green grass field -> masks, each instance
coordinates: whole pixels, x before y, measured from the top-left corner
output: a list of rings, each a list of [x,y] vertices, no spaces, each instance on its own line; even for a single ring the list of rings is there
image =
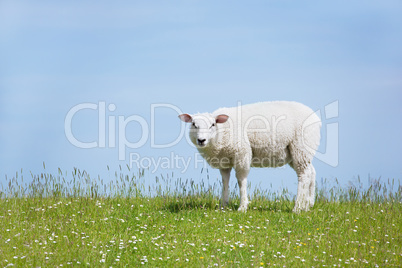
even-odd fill
[[[163,187],[145,190],[143,172],[129,175],[116,174],[115,182],[104,184],[100,178],[92,179],[87,173],[74,170],[70,181],[66,182],[67,174],[50,175],[45,173],[31,178],[29,183],[25,183],[23,178],[16,176],[1,190],[0,207],[0,266],[31,267],[72,267],[83,266],[106,267],[135,267],[139,266],[160,267],[252,267],[278,266],[283,267],[400,267],[402,255],[402,186],[391,181],[382,182],[374,181],[366,191],[354,186],[346,188],[336,185],[329,189],[318,189],[316,204],[310,212],[295,214],[291,212],[295,201],[286,193],[272,193],[265,191],[255,191],[249,195],[251,200],[247,213],[236,212],[238,205],[237,189],[232,189],[232,198],[228,208],[219,209],[218,185],[195,184],[190,181],[183,182],[161,177]]]

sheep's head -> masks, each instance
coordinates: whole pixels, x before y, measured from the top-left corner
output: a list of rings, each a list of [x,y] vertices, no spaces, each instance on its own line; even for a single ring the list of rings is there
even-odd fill
[[[182,121],[188,123],[192,123],[189,134],[191,140],[197,147],[201,148],[207,146],[210,140],[214,138],[217,132],[217,124],[224,123],[228,120],[229,116],[225,115],[219,115],[215,117],[210,114],[198,114],[192,116],[188,114],[182,114],[178,116]]]

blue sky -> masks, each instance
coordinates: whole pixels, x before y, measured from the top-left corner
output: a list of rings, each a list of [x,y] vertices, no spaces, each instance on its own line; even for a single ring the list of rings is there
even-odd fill
[[[25,177],[29,178],[29,172],[41,173],[45,161],[47,172],[56,173],[58,168],[69,171],[76,167],[86,170],[95,177],[110,178],[107,165],[114,171],[130,162],[118,160],[118,149],[109,147],[88,149],[75,148],[66,138],[64,124],[66,115],[72,107],[84,103],[115,105],[115,111],[106,110],[106,119],[113,118],[118,123],[120,117],[139,116],[151,123],[151,104],[171,104],[188,113],[212,111],[220,107],[271,100],[289,100],[298,101],[324,113],[326,106],[338,100],[338,116],[324,121],[321,152],[335,143],[326,139],[326,126],[333,123],[338,126],[337,152],[338,164],[333,166],[316,159],[317,180],[338,178],[343,185],[360,176],[365,180],[368,176],[401,179],[402,89],[402,2],[395,1],[227,1],[36,1],[2,0],[0,4],[0,183],[23,168]],[[272,184],[276,189],[283,186],[295,191],[296,177],[291,168],[252,170],[249,181],[266,189]],[[166,108],[155,109],[155,142],[166,143],[175,139],[182,126],[174,110]],[[98,112],[87,109],[79,112],[73,119],[73,133],[78,139],[88,142],[98,140]],[[127,149],[127,153],[137,153],[144,157],[167,157],[173,153],[182,157],[194,157],[195,150],[183,140],[174,146],[162,149],[152,148],[149,135],[147,142],[139,149]],[[133,143],[142,137],[140,124],[133,122],[128,124],[124,135]],[[182,174],[180,169],[173,169],[177,177],[199,179],[201,168],[192,167]],[[150,178],[160,174],[172,173],[170,169],[159,168]],[[219,177],[218,170],[209,170],[213,178]],[[116,138],[118,143],[119,134],[116,126]]]

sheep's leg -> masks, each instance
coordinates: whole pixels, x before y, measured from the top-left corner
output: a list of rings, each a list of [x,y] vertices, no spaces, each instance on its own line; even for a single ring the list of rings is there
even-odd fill
[[[301,211],[308,211],[310,207],[314,204],[315,179],[315,171],[311,163],[302,169],[296,169],[298,177],[298,186],[295,206],[293,212],[297,213]]]
[[[316,174],[315,169],[311,163],[310,168],[310,177],[309,194],[309,207],[313,207],[315,202],[315,192]]]
[[[225,207],[228,203],[229,199],[229,185],[230,175],[231,169],[220,169],[220,171],[222,178],[222,192],[221,207]]]
[[[247,211],[248,202],[247,191],[247,178],[249,171],[249,170],[244,171],[244,170],[240,171],[236,171],[236,176],[237,178],[240,191],[240,206],[238,210],[238,211],[245,212]]]

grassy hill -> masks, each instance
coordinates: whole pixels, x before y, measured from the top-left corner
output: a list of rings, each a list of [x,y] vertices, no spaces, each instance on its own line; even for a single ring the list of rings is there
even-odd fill
[[[250,195],[251,202],[247,213],[236,212],[239,201],[234,190],[230,204],[224,209],[220,208],[216,189],[204,185],[165,179],[164,186],[154,190],[154,196],[145,195],[145,187],[141,179],[143,172],[130,175],[117,175],[114,182],[104,184],[100,178],[92,179],[86,173],[75,170],[69,183],[61,172],[55,176],[48,174],[33,175],[29,183],[24,183],[24,178],[14,178],[1,190],[0,207],[0,266],[30,267],[74,267],[78,266],[107,267],[135,267],[139,266],[162,267],[263,267],[271,266],[285,267],[344,267],[349,265],[359,267],[400,267],[402,255],[402,187],[391,181],[384,182],[374,181],[370,188],[363,190],[358,187],[343,188],[339,186],[317,190],[316,206],[309,212],[295,214],[291,212],[295,201],[286,194],[256,191]]]

